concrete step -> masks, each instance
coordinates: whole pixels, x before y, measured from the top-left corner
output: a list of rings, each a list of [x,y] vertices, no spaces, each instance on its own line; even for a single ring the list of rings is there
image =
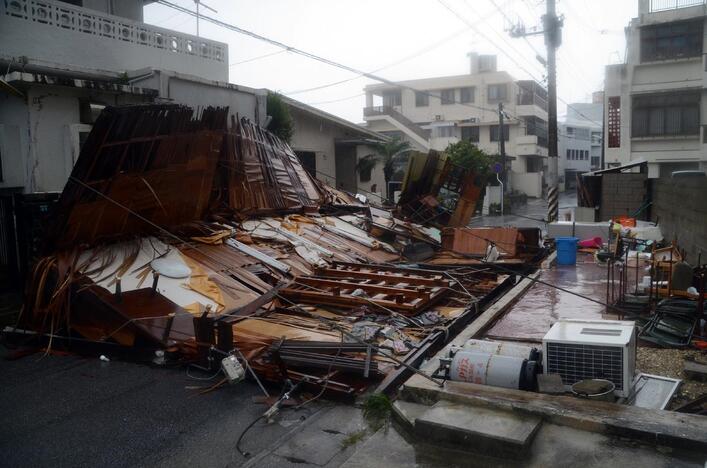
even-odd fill
[[[470,451],[488,454],[504,458],[517,458],[526,453],[543,421],[538,417],[521,415],[510,412],[460,404],[441,400],[415,419],[414,430],[417,437],[429,443],[439,443]]]
[[[431,406],[400,400],[396,400],[393,404],[393,415],[397,421],[399,423],[406,429],[412,432],[415,424],[415,420],[431,409]]]

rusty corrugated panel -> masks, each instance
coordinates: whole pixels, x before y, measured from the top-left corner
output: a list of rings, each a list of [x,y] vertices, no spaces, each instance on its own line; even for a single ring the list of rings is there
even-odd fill
[[[442,234],[442,245],[443,249],[466,254],[479,255],[485,255],[490,242],[496,245],[499,252],[511,257],[516,256],[518,239],[518,232],[517,228],[511,227],[498,227],[496,228],[445,228]]]
[[[229,207],[242,217],[272,214],[278,212],[307,210],[316,212],[325,197],[302,166],[298,158],[287,144],[272,134],[245,119],[241,121],[233,124],[227,135],[222,164],[224,170],[227,174],[227,202]]]
[[[47,243],[47,250],[68,248],[81,244],[91,244],[135,235],[156,233],[155,225],[167,228],[203,218],[208,207],[226,123],[227,108],[208,108],[195,120],[191,108],[174,105],[146,105],[142,106],[108,107],[99,116],[83,148],[57,205],[54,222]]]

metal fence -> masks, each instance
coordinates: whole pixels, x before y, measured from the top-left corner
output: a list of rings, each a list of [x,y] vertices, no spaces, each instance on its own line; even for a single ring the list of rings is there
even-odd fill
[[[689,7],[703,5],[707,4],[707,0],[650,0],[650,12],[658,12]]]

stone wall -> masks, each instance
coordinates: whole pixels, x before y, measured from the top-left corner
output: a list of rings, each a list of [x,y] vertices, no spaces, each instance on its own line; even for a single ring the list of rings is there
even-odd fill
[[[647,175],[643,173],[610,173],[602,175],[602,194],[601,201],[600,220],[605,221],[614,217],[631,215],[640,209],[647,197]],[[640,219],[644,219],[648,214],[644,211],[636,218]]]
[[[651,208],[651,221],[658,221],[665,239],[670,240],[676,239],[679,248],[686,250],[688,263],[696,264],[700,253],[702,263],[707,263],[707,177],[688,177],[672,178],[668,176],[652,180],[652,192],[653,204]]]

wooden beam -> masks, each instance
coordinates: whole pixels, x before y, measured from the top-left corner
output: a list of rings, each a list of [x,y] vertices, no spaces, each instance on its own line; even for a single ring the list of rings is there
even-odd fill
[[[318,276],[328,277],[358,279],[368,279],[377,280],[389,284],[395,284],[404,283],[416,285],[435,286],[442,286],[449,287],[450,280],[438,279],[434,279],[422,277],[415,277],[401,276],[383,273],[363,272],[326,268],[317,271]]]

